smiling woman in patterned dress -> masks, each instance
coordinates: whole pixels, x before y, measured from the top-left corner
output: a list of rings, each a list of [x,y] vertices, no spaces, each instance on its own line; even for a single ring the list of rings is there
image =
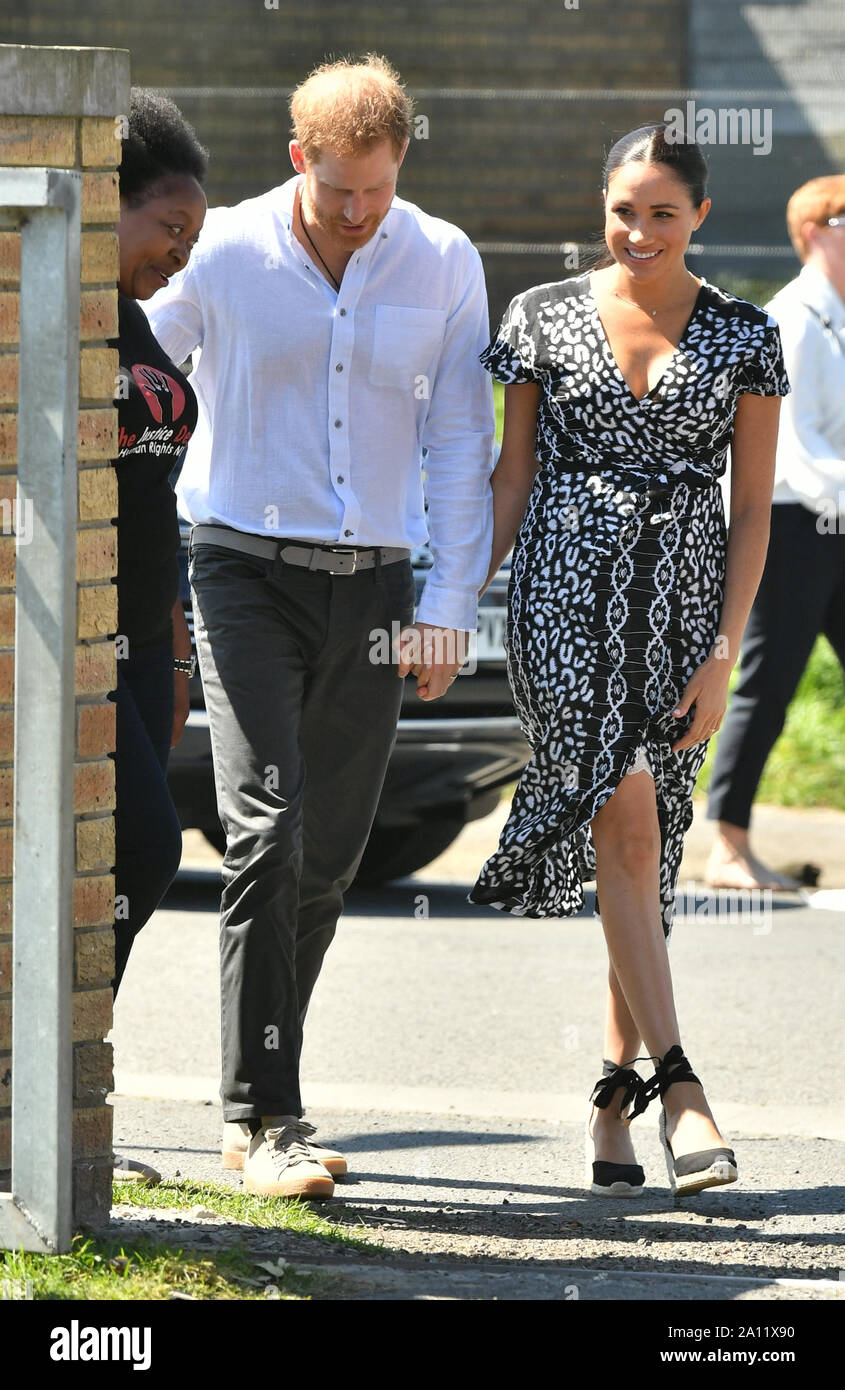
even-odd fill
[[[767,546],[780,396],[788,393],[777,326],[765,312],[692,276],[683,260],[690,238],[709,212],[705,161],[695,144],[669,143],[663,125],[637,129],[612,147],[604,169],[606,255],[592,273],[533,288],[515,298],[482,361],[507,388],[503,445],[493,480],[496,515],[490,578],[515,541],[506,645],[515,703],[534,754],[521,778],[497,851],[484,865],[470,900],[534,918],[571,916],[583,906],[583,881],[594,878],[609,958],[604,1069],[586,1131],[597,1153],[590,1174],[593,1193],[634,1196],[645,1182],[626,1128],[656,1094],[662,1099],[661,1132],[671,1185],[688,1193],[737,1179],[736,1159],[718,1131],[700,1084],[681,1049],[667,950],[684,835],[692,819],[692,793],[708,744],[725,713],[729,678],[763,567]],[[731,447],[731,533],[727,536],[720,484]],[[631,1067],[643,1040],[656,1071],[648,1083]]]

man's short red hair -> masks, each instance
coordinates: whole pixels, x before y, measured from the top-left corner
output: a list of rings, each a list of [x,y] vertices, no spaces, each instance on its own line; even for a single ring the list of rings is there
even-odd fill
[[[829,218],[845,213],[845,175],[833,175],[816,178],[806,183],[793,193],[787,206],[787,225],[791,241],[802,263],[807,260],[809,249],[801,233],[802,226],[808,221],[823,226]]]
[[[386,59],[376,54],[368,54],[362,59],[348,58],[321,64],[295,90],[291,99],[292,134],[309,162],[315,162],[323,151],[330,151],[342,158],[348,158],[364,152],[388,138],[398,159],[411,134],[413,103],[403,87],[398,73]]]

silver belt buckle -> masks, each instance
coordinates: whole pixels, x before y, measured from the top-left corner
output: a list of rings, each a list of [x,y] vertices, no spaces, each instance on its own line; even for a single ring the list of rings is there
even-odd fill
[[[329,573],[333,575],[355,575],[357,567],[357,552],[352,548],[341,548],[329,547],[332,555],[351,556],[351,569],[344,566],[339,569],[330,568]]]

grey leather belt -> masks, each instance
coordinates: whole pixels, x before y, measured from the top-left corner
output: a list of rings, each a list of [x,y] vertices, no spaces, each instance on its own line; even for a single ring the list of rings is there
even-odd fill
[[[210,544],[273,560],[278,554],[284,563],[337,575],[351,575],[362,570],[372,569],[377,563],[385,565],[408,559],[410,555],[409,549],[384,547],[339,547],[265,538],[216,525],[200,524],[193,527],[191,533],[191,544]]]

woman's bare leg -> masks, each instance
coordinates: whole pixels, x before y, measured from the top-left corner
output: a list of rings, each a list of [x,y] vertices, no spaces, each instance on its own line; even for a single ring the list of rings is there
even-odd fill
[[[609,963],[603,1058],[621,1064],[638,1056],[641,1042],[639,1031],[632,1017],[612,963]],[[619,1110],[622,1094],[620,1089],[607,1109],[594,1109],[589,1127],[595,1142],[595,1155],[598,1160],[622,1164],[634,1164],[636,1160],[629,1129],[620,1119]]]
[[[659,870],[660,838],[654,783],[649,773],[641,772],[624,777],[617,789],[593,819],[592,829],[597,861],[597,881],[602,921],[608,952],[632,1019],[644,1040],[647,1053],[661,1057],[681,1039],[675,1008],[667,948],[659,908]],[[668,1090],[665,1097],[667,1134],[676,1156],[724,1144],[700,1085],[680,1081]]]
[[[604,1045],[604,1058],[621,1064],[638,1056],[641,1043],[640,1032],[632,1016],[611,960],[608,975],[608,990],[606,1002]]]

